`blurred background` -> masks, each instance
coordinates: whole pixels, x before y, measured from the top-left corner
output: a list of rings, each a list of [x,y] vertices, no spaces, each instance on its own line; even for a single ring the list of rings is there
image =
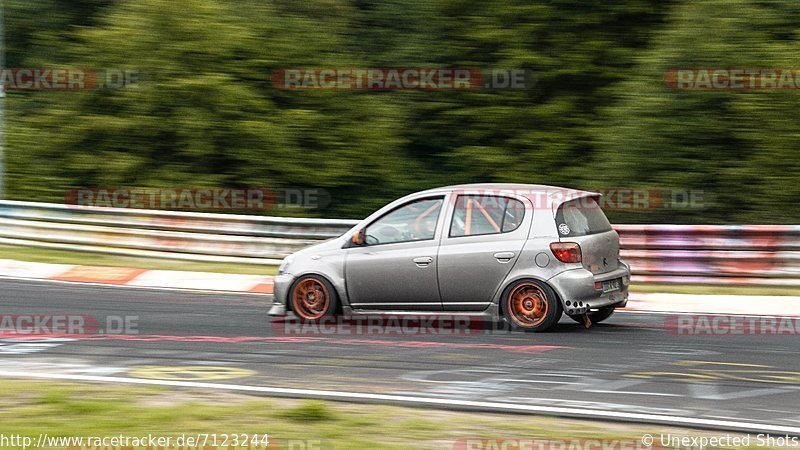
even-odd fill
[[[309,2],[282,0],[5,0],[6,67],[80,67],[139,71],[143,80],[124,89],[8,92],[5,101],[5,162],[7,199],[63,203],[67,191],[77,187],[251,187],[277,189],[299,186],[324,189],[331,197],[324,207],[290,214],[359,219],[392,199],[417,190],[454,183],[490,181],[552,184],[587,189],[630,188],[704,192],[702,207],[607,211],[611,221],[633,223],[798,223],[800,190],[798,90],[681,90],[668,87],[664,77],[670,69],[685,67],[796,68],[800,26],[800,3],[793,1],[736,0],[498,1],[429,0],[320,0]],[[415,67],[526,68],[536,80],[524,89],[453,91],[284,90],[270,83],[270,74],[285,67]]]

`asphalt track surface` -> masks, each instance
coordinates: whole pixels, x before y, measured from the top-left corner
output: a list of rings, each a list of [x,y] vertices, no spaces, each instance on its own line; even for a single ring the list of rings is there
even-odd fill
[[[435,335],[403,332],[355,334],[298,334],[281,322],[271,323],[266,314],[271,302],[270,296],[160,290],[6,279],[0,279],[0,314],[58,314],[96,317],[99,329],[85,336],[0,339],[0,376],[20,373],[171,381],[348,392],[430,399],[446,402],[485,402],[686,418],[690,421],[748,422],[764,429],[800,430],[800,336],[735,335],[699,336],[677,335],[665,326],[675,319],[667,315],[622,312],[588,330],[565,317],[551,333],[529,334],[487,330]],[[110,335],[101,328],[126,316],[135,318],[135,335]]]

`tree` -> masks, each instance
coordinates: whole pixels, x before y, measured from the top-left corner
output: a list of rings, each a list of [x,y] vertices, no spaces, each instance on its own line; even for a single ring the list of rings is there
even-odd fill
[[[612,89],[619,102],[602,113],[609,119],[598,123],[595,134],[602,149],[601,169],[613,183],[634,183],[643,187],[682,191],[701,190],[705,194],[702,206],[683,211],[659,210],[646,214],[620,216],[627,220],[659,222],[725,223],[730,222],[770,223],[775,222],[797,223],[800,215],[792,205],[800,193],[800,160],[796,157],[800,136],[796,132],[798,92],[794,91],[680,90],[669,88],[663,79],[668,70],[677,68],[789,68],[795,65],[800,6],[793,2],[728,1],[712,0],[703,2],[684,2],[675,7],[651,48],[639,57],[637,67],[626,81]]]
[[[398,156],[403,115],[374,95],[354,92],[291,92],[278,90],[267,82],[273,69],[294,66],[334,66],[348,61],[357,65],[357,58],[349,54],[348,18],[354,13],[346,2],[330,1],[331,8],[297,7],[293,4],[269,6],[254,2],[144,0],[122,1],[110,8],[95,27],[82,29],[73,34],[76,43],[67,48],[69,63],[75,67],[110,68],[140,71],[144,81],[126,88],[62,92],[37,92],[15,106],[10,138],[15,170],[11,192],[17,196],[29,196],[29,185],[46,181],[38,196],[52,200],[61,198],[69,187],[258,187],[315,186],[350,193],[364,203],[340,202],[337,213],[355,214],[372,205],[367,199],[383,191],[396,191],[404,172],[396,170],[414,165]]]

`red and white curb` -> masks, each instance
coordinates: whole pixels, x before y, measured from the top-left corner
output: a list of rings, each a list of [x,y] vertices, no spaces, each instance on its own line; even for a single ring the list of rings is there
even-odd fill
[[[269,294],[273,292],[273,277],[269,276],[162,270],[149,270],[136,268],[55,264],[0,259],[0,277],[5,277],[141,287]],[[776,316],[800,316],[800,297],[783,296],[702,295],[662,293],[640,293],[632,292],[625,310],[643,312],[751,315]]]
[[[55,264],[0,259],[0,276],[7,277],[101,284],[143,287],[201,290],[271,294],[273,290],[273,277],[268,276],[184,271],[158,270],[151,270],[136,268]]]

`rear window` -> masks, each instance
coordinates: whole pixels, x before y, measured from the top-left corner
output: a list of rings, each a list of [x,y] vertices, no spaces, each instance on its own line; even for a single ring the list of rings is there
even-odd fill
[[[600,207],[593,198],[586,197],[564,202],[558,209],[556,215],[556,220],[559,236],[569,237],[582,236],[606,232],[612,229],[611,225]]]

